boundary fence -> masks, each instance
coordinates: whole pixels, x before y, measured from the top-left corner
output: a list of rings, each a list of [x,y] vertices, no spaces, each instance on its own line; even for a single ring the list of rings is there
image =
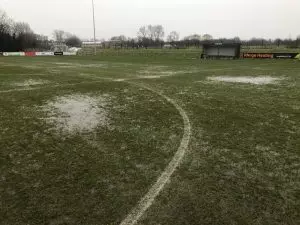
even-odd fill
[[[300,57],[300,53],[243,53],[242,58],[262,59],[299,59]]]
[[[75,52],[0,52],[0,56],[18,56],[22,57],[25,56],[29,57],[42,56],[75,56],[78,54]]]

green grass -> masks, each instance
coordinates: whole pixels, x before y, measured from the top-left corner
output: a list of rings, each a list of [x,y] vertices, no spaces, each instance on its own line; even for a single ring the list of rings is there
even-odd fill
[[[184,160],[168,184],[139,222],[139,224],[262,224],[299,224],[300,220],[300,113],[300,62],[291,60],[218,60],[199,61],[197,51],[191,51],[184,54],[161,54],[157,52],[137,55],[124,52],[118,54],[112,53],[102,54],[97,57],[72,57],[0,58],[0,225],[77,224],[119,224],[147,191],[168,164],[179,146],[183,131],[182,118],[173,105],[158,95],[134,84],[142,84],[159,91],[176,101],[188,114],[192,127],[192,137]],[[40,109],[58,96],[66,96],[75,94],[94,96],[110,95],[110,102],[107,107],[110,123],[107,127],[97,127],[94,131],[82,133],[76,132],[68,134],[55,130],[55,125],[47,122],[48,115]],[[279,84],[260,85],[213,82],[206,81],[208,76],[254,76],[265,75],[284,78]],[[48,83],[23,88],[13,85],[28,80],[42,80]],[[158,76],[151,79],[146,79],[147,76]]]

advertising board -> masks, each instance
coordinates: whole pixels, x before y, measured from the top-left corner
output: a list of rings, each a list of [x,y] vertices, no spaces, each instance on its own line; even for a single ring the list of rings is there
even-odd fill
[[[54,55],[57,56],[62,56],[63,54],[63,52],[54,52]]]
[[[274,58],[274,54],[272,53],[244,53],[243,56],[243,58],[247,58],[258,59],[270,59]]]
[[[66,56],[75,56],[78,54],[75,52],[63,52],[63,55]]]
[[[25,56],[29,56],[32,57],[36,55],[36,52],[25,52]]]
[[[243,53],[243,58],[261,59],[297,59],[300,55],[299,53]]]
[[[36,54],[35,52],[36,56],[54,56],[54,52],[36,52]]]
[[[274,53],[274,58],[279,59],[295,59],[297,57],[298,53]]]
[[[3,56],[25,56],[25,53],[23,52],[3,52]]]

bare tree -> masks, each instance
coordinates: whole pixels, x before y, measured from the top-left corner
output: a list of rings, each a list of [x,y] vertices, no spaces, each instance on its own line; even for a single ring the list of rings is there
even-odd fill
[[[213,38],[213,36],[209,34],[204,34],[202,37],[203,40],[212,40]]]
[[[75,35],[68,35],[68,36],[65,41],[67,46],[72,47],[81,47],[82,43],[82,42],[79,37],[78,37]]]
[[[201,35],[195,34],[191,35],[190,35],[184,38],[186,40],[201,40],[202,36],[201,38]]]
[[[16,38],[17,42],[16,47],[17,45],[17,49],[21,50],[21,49],[25,50],[32,49],[36,48],[38,43],[37,36],[30,27],[31,26],[27,23],[23,22],[15,22],[14,24],[13,22],[12,29],[11,27],[14,37]]]
[[[5,11],[2,11],[0,8],[0,33],[10,33],[11,31],[11,27],[12,21],[7,15]]]
[[[119,35],[121,36],[115,36],[111,38],[111,42],[112,41],[124,42],[128,40],[127,39],[124,35]]]
[[[179,41],[179,33],[175,31],[173,31],[168,35],[167,40],[168,42],[172,42]]]
[[[163,39],[165,32],[164,34],[164,29],[162,25],[147,25],[149,26],[144,26],[140,28],[137,34],[138,36],[138,43],[136,44],[138,47],[142,47],[147,48],[151,46],[156,47],[160,46],[161,48],[163,45]]]
[[[37,36],[30,27],[28,23],[20,22],[15,22],[7,16],[5,12],[0,9],[0,52],[5,51],[22,51],[40,49],[45,49],[48,45],[48,40],[39,40]]]
[[[151,39],[156,41],[157,40],[161,40],[164,36],[165,34],[164,29],[162,25],[158,25],[152,26],[150,24],[150,29],[148,28],[149,30]]]
[[[123,48],[125,46],[129,46],[127,45],[126,44],[129,39],[126,38],[126,36],[122,35],[118,36],[115,36],[110,39],[111,41],[111,43],[113,46]]]
[[[149,39],[154,40],[154,30],[155,30],[154,26],[150,25],[148,25],[147,30],[147,35]]]
[[[282,42],[283,41],[279,38],[275,39],[274,41],[277,46],[278,48]]]
[[[139,39],[147,38],[148,36],[148,31],[146,27],[147,26],[144,26],[140,28],[137,35]]]
[[[237,36],[233,38],[234,42],[239,43],[241,42],[241,39]]]
[[[148,25],[147,27],[145,26],[141,27],[138,32],[138,38],[141,40],[149,39],[153,41],[157,41],[162,39],[163,38],[165,33],[164,34],[164,29],[162,25]]]
[[[48,49],[46,50],[50,49],[50,43],[47,36],[43,35],[36,35],[36,37],[38,44],[38,48],[41,49]]]
[[[33,33],[33,32],[28,23],[21,22],[17,22],[15,23],[14,23],[12,28],[13,32],[16,36],[27,34],[29,34]]]
[[[54,30],[53,32],[53,36],[56,41],[60,43],[64,42],[64,41],[66,38],[66,32],[62,30]]]
[[[76,36],[76,35],[69,32],[65,32],[64,37],[65,40],[70,38]]]
[[[300,35],[298,35],[296,39],[296,47],[300,47]]]

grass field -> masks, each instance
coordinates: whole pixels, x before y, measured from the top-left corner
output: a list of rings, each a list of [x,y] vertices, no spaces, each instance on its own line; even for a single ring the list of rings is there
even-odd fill
[[[85,224],[90,225],[133,224],[125,220],[131,214],[141,214],[137,224],[199,225],[218,224],[257,224],[266,225],[300,224],[300,61],[286,60],[233,60],[199,61],[194,53],[183,55],[143,55],[109,54],[96,57],[72,57],[0,58],[0,225]],[[152,197],[157,195],[154,202],[143,198],[148,193]],[[138,201],[144,206],[149,203],[147,207],[139,207]],[[158,186],[154,185],[159,177]]]
[[[163,55],[165,59],[166,58],[179,59],[188,59],[186,58],[193,59],[199,59],[202,53],[202,47],[198,48],[176,49],[134,49],[130,48],[126,49],[117,49],[113,48],[107,49],[97,48],[97,54],[102,57],[109,57],[116,56],[120,57],[120,56],[128,58],[129,57],[147,57],[147,59],[156,57],[160,59]],[[257,53],[299,53],[300,49],[298,48],[276,47],[274,46],[270,47],[266,46],[264,47],[260,46],[242,46],[241,53],[250,53],[248,52]],[[89,55],[94,54],[94,48],[90,47],[84,47],[80,54]]]

